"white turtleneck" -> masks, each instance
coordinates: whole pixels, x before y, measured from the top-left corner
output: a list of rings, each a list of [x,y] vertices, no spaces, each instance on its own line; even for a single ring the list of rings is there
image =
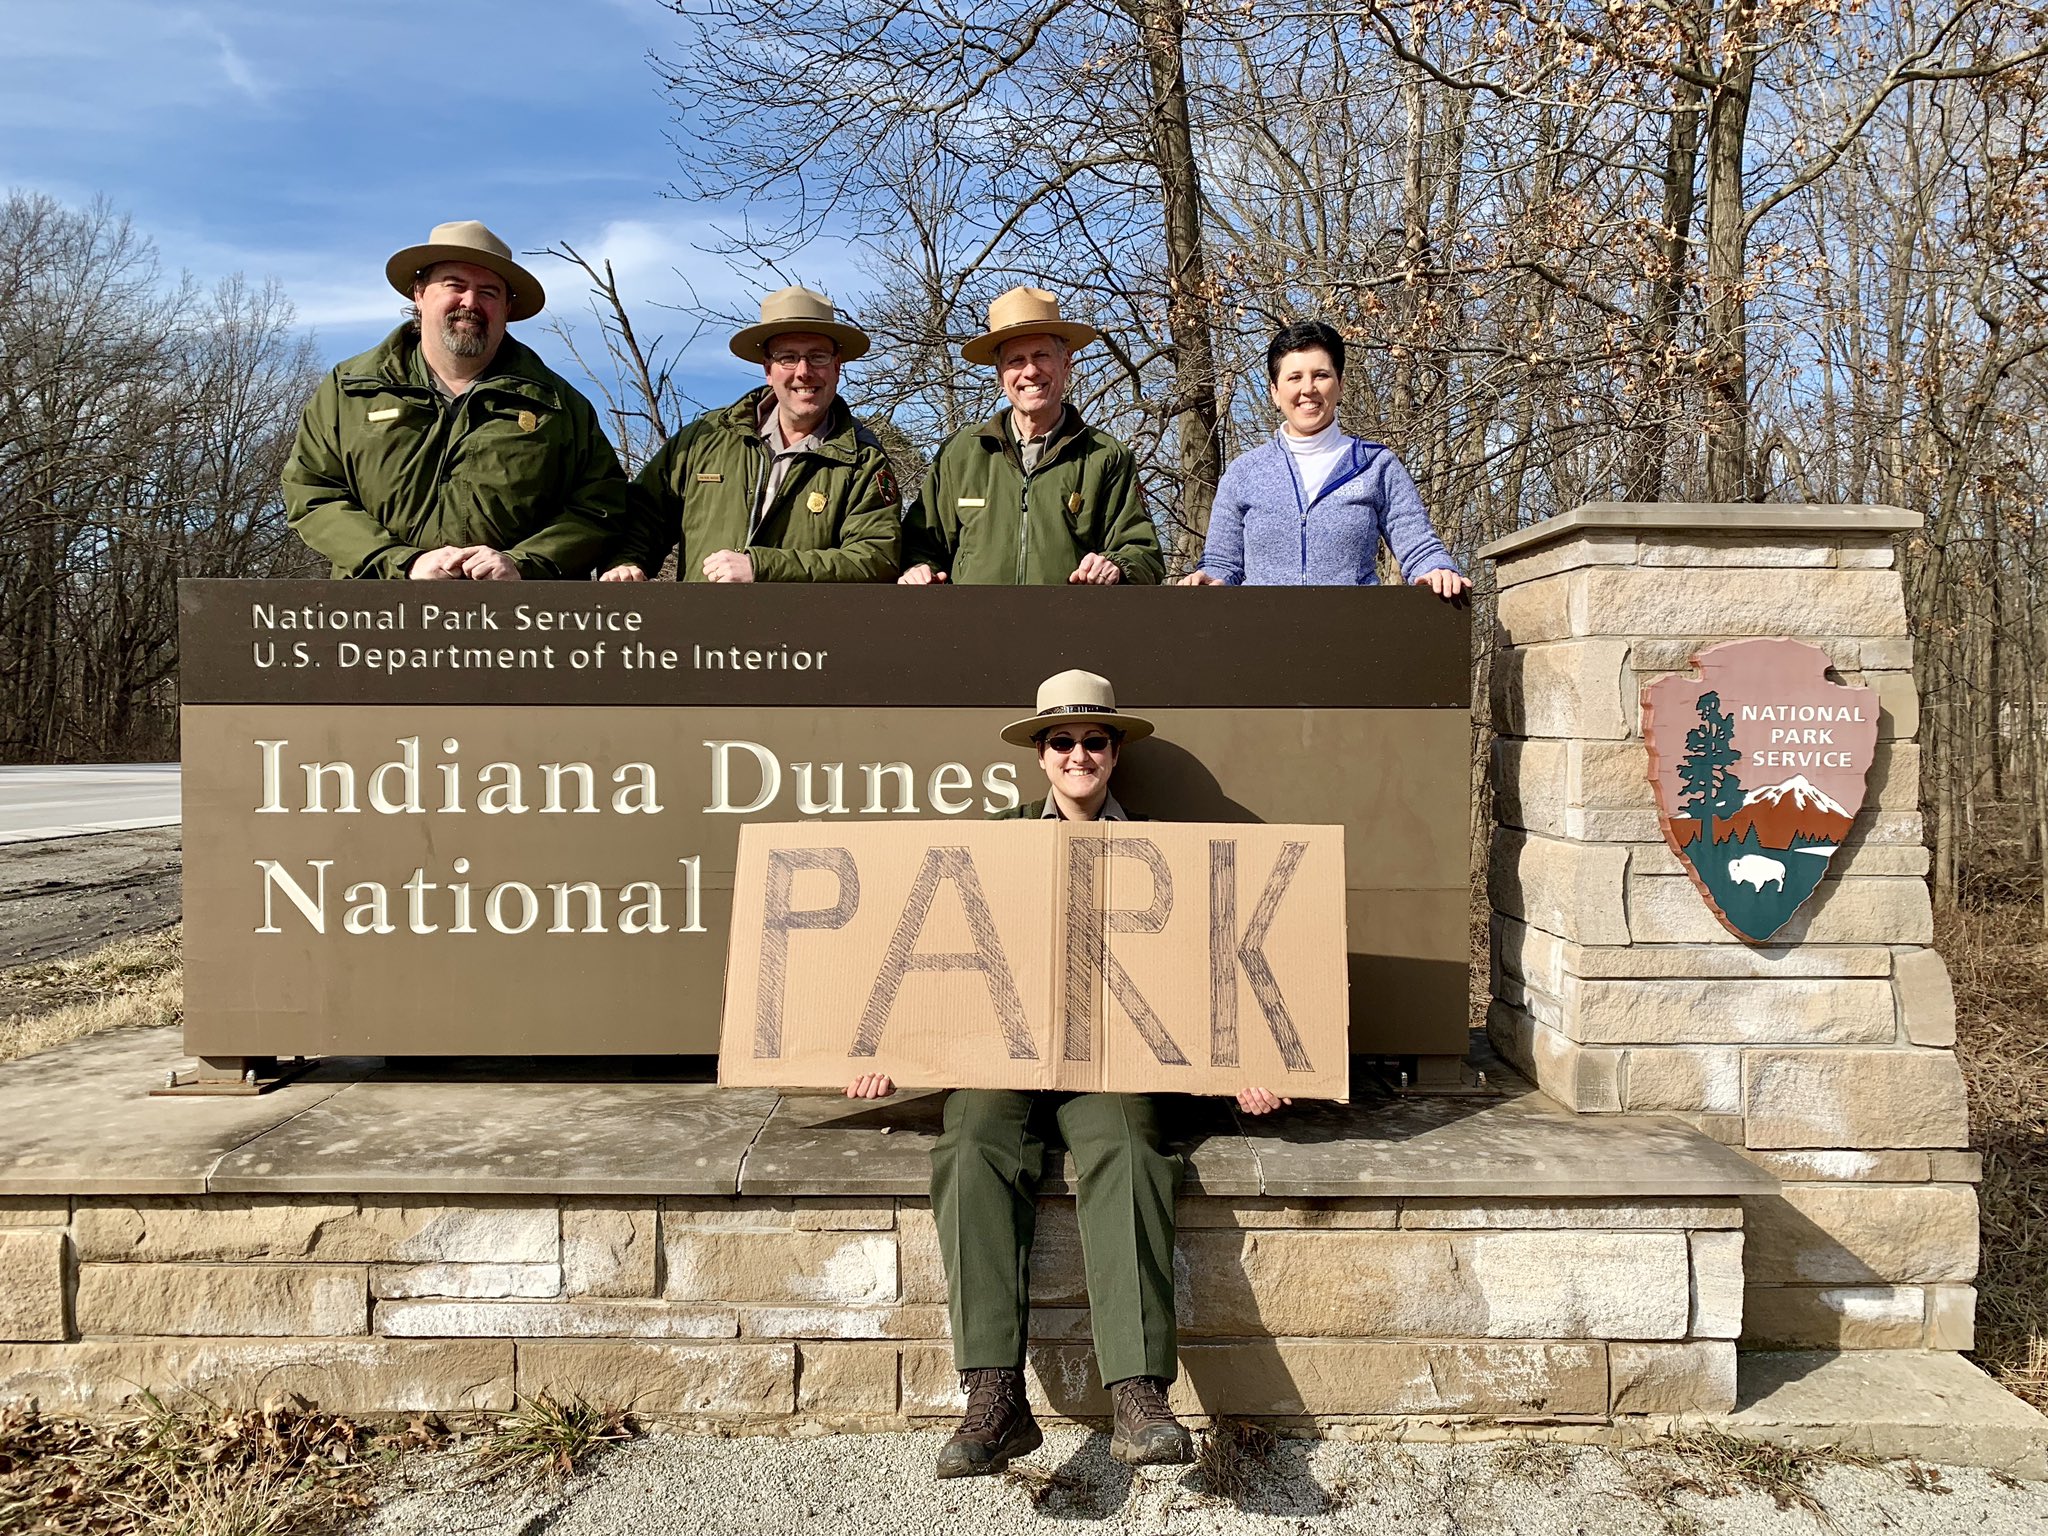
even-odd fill
[[[1284,425],[1280,430],[1279,436],[1293,458],[1306,498],[1313,501],[1348,457],[1351,440],[1333,419],[1325,428],[1311,436],[1299,437]]]

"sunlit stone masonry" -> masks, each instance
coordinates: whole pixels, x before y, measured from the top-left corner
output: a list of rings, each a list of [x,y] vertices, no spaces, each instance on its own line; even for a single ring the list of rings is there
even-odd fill
[[[1934,950],[1919,783],[1918,708],[1894,537],[1920,527],[1919,515],[1894,508],[1592,504],[1503,538],[1484,550],[1499,575],[1498,632],[1491,677],[1494,819],[1489,877],[1494,962],[1488,1030],[1496,1046],[1561,1103],[1585,1115],[1674,1112],[1783,1181],[1777,1193],[1745,1195],[1743,1345],[1962,1350],[1972,1346],[1980,1158],[1968,1151],[1964,1088],[1953,1052],[1956,1007],[1944,961]],[[1650,782],[1640,700],[1647,684],[1690,669],[1696,651],[1727,639],[1782,636],[1824,648],[1839,681],[1874,688],[1881,707],[1878,748],[1860,815],[1816,894],[1766,946],[1746,945],[1721,925],[1663,840]]]

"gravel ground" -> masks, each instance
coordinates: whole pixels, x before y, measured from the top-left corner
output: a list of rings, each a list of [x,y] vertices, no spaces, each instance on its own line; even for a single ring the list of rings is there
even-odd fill
[[[1809,1484],[1818,1513],[1749,1489],[1711,1497],[1726,1479],[1711,1463],[1666,1452],[1512,1442],[1450,1446],[1281,1439],[1257,1460],[1235,1462],[1243,1484],[1229,1496],[1214,1494],[1200,1469],[1127,1469],[1108,1459],[1105,1434],[1064,1426],[1048,1429],[1045,1447],[1004,1478],[936,1482],[929,1473],[944,1433],[722,1438],[657,1435],[616,1449],[559,1492],[494,1485],[464,1486],[466,1463],[452,1455],[417,1460],[352,1536],[688,1536],[847,1531],[868,1536],[991,1536],[1085,1523],[1105,1531],[1182,1535],[1353,1532],[1398,1536],[1784,1536],[1985,1532],[2008,1536],[2048,1533],[2048,1485],[2011,1483],[1972,1469],[1830,1466]]]

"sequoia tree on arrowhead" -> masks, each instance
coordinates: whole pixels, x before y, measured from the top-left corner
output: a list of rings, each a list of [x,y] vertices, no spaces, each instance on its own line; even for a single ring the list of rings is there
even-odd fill
[[[1676,772],[1685,787],[1680,807],[1701,823],[1702,849],[1712,850],[1715,820],[1732,816],[1743,807],[1742,785],[1732,766],[1741,758],[1733,743],[1734,720],[1721,711],[1719,692],[1710,690],[1700,695],[1697,708],[1701,724],[1687,732],[1687,750]]]

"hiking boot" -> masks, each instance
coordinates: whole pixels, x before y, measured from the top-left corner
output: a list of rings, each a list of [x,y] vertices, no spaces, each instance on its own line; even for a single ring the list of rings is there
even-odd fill
[[[1003,1471],[1013,1457],[1025,1455],[1038,1448],[1043,1438],[1026,1398],[1023,1371],[1018,1368],[980,1368],[962,1372],[962,1383],[969,1396],[962,1424],[939,1453],[935,1475],[940,1478],[994,1474]]]
[[[1165,1394],[1166,1382],[1156,1377],[1132,1377],[1112,1383],[1111,1390],[1115,1410],[1110,1453],[1115,1460],[1133,1465],[1183,1465],[1194,1461],[1191,1437],[1169,1408]]]

